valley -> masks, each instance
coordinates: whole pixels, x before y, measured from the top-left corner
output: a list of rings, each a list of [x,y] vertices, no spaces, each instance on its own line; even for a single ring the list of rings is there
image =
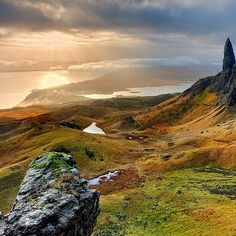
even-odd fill
[[[29,164],[36,156],[46,151],[57,151],[71,153],[76,160],[82,176],[88,179],[94,178],[112,171],[119,171],[118,175],[108,181],[92,187],[98,189],[101,193],[101,213],[98,219],[94,235],[182,235],[186,233],[190,235],[200,235],[207,231],[209,235],[222,235],[222,231],[228,235],[235,235],[235,226],[236,209],[234,203],[236,195],[235,155],[236,143],[236,129],[234,117],[235,113],[233,107],[215,120],[215,124],[195,127],[188,124],[168,127],[164,125],[153,128],[143,128],[139,118],[143,113],[144,108],[149,113],[165,99],[169,99],[168,95],[164,96],[141,98],[116,98],[62,106],[58,108],[45,108],[41,114],[42,108],[28,108],[28,117],[20,117],[23,108],[13,112],[9,110],[9,116],[5,111],[0,114],[1,139],[0,143],[1,159],[0,182],[0,208],[3,213],[7,213],[10,209]],[[92,135],[81,131],[94,121],[105,131],[106,135]],[[88,150],[93,155],[88,155]]]
[[[198,81],[182,93],[143,97],[121,97],[108,99],[79,101],[47,106],[42,105],[25,107],[19,107],[0,111],[0,151],[1,155],[0,170],[0,210],[6,215],[10,210],[30,162],[43,153],[48,152],[60,152],[71,154],[77,163],[81,176],[88,179],[91,187],[100,191],[100,201],[101,211],[93,235],[97,236],[146,235],[187,235],[191,236],[206,235],[212,236],[235,235],[236,231],[236,170],[235,152],[236,148],[236,122],[235,95],[236,87],[235,59],[232,55],[233,51],[231,43],[228,39],[226,43],[223,70],[215,76],[207,77]],[[99,130],[100,134],[85,132],[92,123],[92,130]]]
[[[236,60],[234,48],[236,44],[235,21],[236,0],[230,0],[67,0],[0,0],[0,236],[236,236]]]

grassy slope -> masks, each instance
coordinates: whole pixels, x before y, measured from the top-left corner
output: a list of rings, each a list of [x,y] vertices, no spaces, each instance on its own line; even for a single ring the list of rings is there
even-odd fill
[[[0,141],[1,162],[0,177],[0,210],[5,213],[10,209],[29,162],[42,152],[60,147],[69,150],[77,161],[82,175],[87,178],[91,178],[113,170],[122,170],[121,175],[114,181],[97,187],[102,192],[101,201],[102,211],[98,219],[95,235],[215,235],[234,235],[236,211],[234,196],[236,183],[235,171],[217,168],[204,169],[199,167],[208,165],[235,168],[236,130],[232,121],[223,122],[207,129],[192,130],[184,129],[165,135],[160,135],[152,130],[136,131],[120,131],[106,136],[88,135],[76,129],[58,126],[58,121],[65,120],[72,120],[83,126],[93,120],[98,120],[101,125],[107,122],[107,126],[126,116],[142,111],[143,107],[150,108],[155,102],[150,98],[146,98],[141,101],[121,99],[94,102],[84,111],[82,106],[71,106],[51,113],[48,120],[45,116],[33,118],[33,122],[45,121],[39,126],[33,126],[26,132],[21,133]],[[85,153],[85,147],[95,152],[95,160],[90,159]],[[161,160],[161,154],[171,153],[171,159],[167,161]],[[167,147],[167,141],[170,137],[175,143],[175,147]],[[230,119],[236,119],[231,114]],[[201,168],[196,170],[192,167]],[[96,110],[91,108],[96,106]]]
[[[12,205],[15,200],[16,195],[19,189],[19,187],[25,174],[26,169],[24,165],[19,164],[17,165],[13,165],[10,167],[8,167],[0,169],[0,209],[3,213],[7,213],[10,209]]]
[[[165,96],[133,99],[128,99],[129,103],[123,98],[100,101],[97,105],[97,101],[89,102],[85,110],[83,104],[74,104],[64,107],[60,107],[60,109],[45,115],[33,118],[29,118],[42,113],[42,108],[27,108],[27,114],[24,109],[14,109],[0,113],[0,117],[2,117],[2,133],[4,134],[7,121],[5,118],[11,118],[11,122],[20,119],[25,119],[21,123],[17,121],[13,128],[9,129],[10,134],[8,138],[0,139],[0,150],[1,154],[0,161],[0,179],[1,183],[0,188],[0,211],[7,212],[11,207],[13,203],[20,184],[27,169],[29,162],[46,150],[54,149],[55,146],[64,146],[69,150],[77,161],[82,175],[86,177],[92,177],[106,172],[114,168],[121,163],[129,163],[130,150],[138,149],[138,144],[131,142],[127,145],[127,141],[122,137],[111,137],[92,136],[84,133],[79,130],[58,126],[57,122],[64,119],[79,123],[83,129],[87,122],[92,122],[95,118],[98,119],[108,113],[121,110],[131,110],[150,106],[163,101],[163,98],[169,98],[169,95]],[[85,148],[88,148],[94,152],[96,157],[95,161],[88,158],[85,153]],[[15,132],[23,123],[26,127],[26,131],[20,132]],[[30,122],[24,122],[27,117]],[[20,169],[16,171],[15,165]],[[31,125],[37,122],[37,126]],[[39,127],[39,122],[43,123]],[[54,110],[54,108],[47,109]]]
[[[48,111],[47,109],[38,107],[33,107],[31,108],[15,108],[7,110],[0,110],[0,120],[15,119],[19,120],[30,117],[33,117],[47,113]]]
[[[0,196],[4,192],[10,196],[9,202],[11,205],[14,198],[16,193],[15,189],[20,183],[27,168],[28,163],[38,155],[45,151],[51,150],[55,148],[55,146],[62,146],[67,148],[71,153],[77,162],[82,175],[86,177],[92,177],[106,172],[110,170],[115,169],[117,165],[124,162],[129,163],[129,149],[138,149],[137,143],[131,142],[127,143],[125,139],[119,139],[110,137],[92,136],[77,130],[66,128],[57,128],[51,129],[47,127],[44,129],[35,135],[34,131],[29,131],[28,133],[20,135],[9,140],[1,141],[0,144],[2,154],[1,159],[1,164],[10,167],[6,170],[17,164],[22,172],[18,177],[20,179],[10,183],[7,189],[1,185],[0,188]],[[5,172],[0,172],[0,179],[4,182],[7,187],[8,183],[8,180],[15,178],[15,172],[9,171],[7,176],[10,178],[5,178]],[[85,148],[88,148],[95,153],[96,160],[90,159],[85,153]],[[0,204],[0,209],[6,212],[5,209],[9,209],[10,205],[2,202],[5,207],[3,210]],[[125,155],[126,161],[122,160]],[[21,141],[17,143],[18,138]]]
[[[233,188],[234,189],[230,196],[236,198],[236,189],[235,184],[236,182],[235,171],[231,170],[208,168],[199,168],[197,169],[189,169],[171,172],[161,175],[157,175],[152,178],[148,178],[143,186],[135,189],[118,192],[101,198],[102,213],[99,218],[96,228],[95,235],[103,236],[110,235],[184,235],[207,235],[212,236],[231,235],[235,235],[236,221],[235,223],[236,213],[235,202],[229,199],[227,189]],[[224,184],[228,186],[225,191],[215,194],[213,190],[219,190]]]
[[[189,123],[199,119],[199,117],[206,116],[210,113],[215,109],[215,103],[219,97],[217,95],[209,92],[204,92],[203,94],[197,95],[193,97],[192,94],[188,94],[175,97],[160,104],[158,108],[154,107],[145,111],[137,116],[136,119],[141,123],[142,123],[144,127],[150,127],[158,129],[159,125],[169,127]],[[215,119],[207,119],[211,121],[210,125],[218,121],[214,118]]]

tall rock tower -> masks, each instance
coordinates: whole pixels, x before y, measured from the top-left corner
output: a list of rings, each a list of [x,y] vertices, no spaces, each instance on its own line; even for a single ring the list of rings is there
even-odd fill
[[[233,47],[231,42],[229,38],[226,41],[224,51],[223,67],[223,71],[229,70],[233,70],[232,69],[235,63],[235,57]]]

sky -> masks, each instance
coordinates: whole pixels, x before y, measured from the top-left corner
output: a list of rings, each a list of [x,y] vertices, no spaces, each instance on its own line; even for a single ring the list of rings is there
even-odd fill
[[[222,59],[224,41],[229,37],[235,42],[236,38],[235,24],[236,20],[236,0],[230,0],[97,0],[0,0],[0,71],[43,70],[69,69],[74,70],[92,70],[100,68],[122,68],[128,65],[134,66],[194,64],[220,64]]]

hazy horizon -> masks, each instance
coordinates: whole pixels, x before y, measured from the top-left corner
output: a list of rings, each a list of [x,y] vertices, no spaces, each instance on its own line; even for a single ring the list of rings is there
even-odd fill
[[[208,66],[212,68],[214,73],[220,70],[223,55],[222,46],[227,37],[231,37],[232,41],[236,40],[234,29],[235,11],[235,5],[233,0],[218,1],[208,0],[199,0],[195,1],[187,0],[182,1],[176,0],[127,0],[123,1],[109,0],[94,1],[78,0],[67,1],[63,0],[54,1],[50,0],[41,0],[37,1],[29,0],[18,1],[14,0],[0,0],[0,78],[2,107],[8,107],[20,101],[34,89],[51,87],[57,85],[99,77],[110,72],[133,68],[166,67],[183,67],[181,68]],[[201,76],[210,75],[203,70]]]
[[[211,65],[207,66],[201,65],[181,65],[176,62],[173,62],[172,66],[162,65],[158,62],[160,66],[152,67],[146,67],[151,63],[143,63],[142,67],[136,63],[136,67],[127,68],[123,65],[124,61],[114,68],[98,68],[82,70],[76,69],[69,70],[33,71],[9,72],[0,72],[0,76],[3,80],[0,80],[0,101],[1,99],[0,109],[7,109],[16,106],[28,96],[34,89],[43,89],[52,88],[56,86],[63,85],[75,82],[81,82],[89,80],[98,79],[104,76],[111,76],[111,80],[113,77],[113,73],[120,75],[120,77],[127,74],[127,80],[131,76],[135,76],[134,71],[141,71],[141,80],[149,79],[151,77],[156,77],[157,81],[160,77],[163,79],[170,80],[169,91],[165,89],[165,93],[180,92],[187,88],[185,84],[190,84],[186,81],[196,81],[198,78],[207,76],[216,73],[220,70],[220,66],[216,65]],[[112,92],[110,95],[100,94],[100,96],[95,96],[92,91],[90,95],[86,97],[90,98],[104,98],[113,97]],[[184,80],[180,82],[181,86],[179,88],[179,78],[181,73],[186,76]],[[116,94],[119,95],[128,95],[127,91],[121,91]],[[155,90],[148,95],[151,96],[155,95]],[[156,88],[156,92],[159,94],[161,89]],[[175,72],[178,72],[178,76],[175,79]],[[125,62],[129,67],[133,64]],[[160,83],[159,86],[165,86],[165,84]],[[135,84],[129,88],[136,88]],[[143,95],[147,96],[147,93],[142,93]]]

